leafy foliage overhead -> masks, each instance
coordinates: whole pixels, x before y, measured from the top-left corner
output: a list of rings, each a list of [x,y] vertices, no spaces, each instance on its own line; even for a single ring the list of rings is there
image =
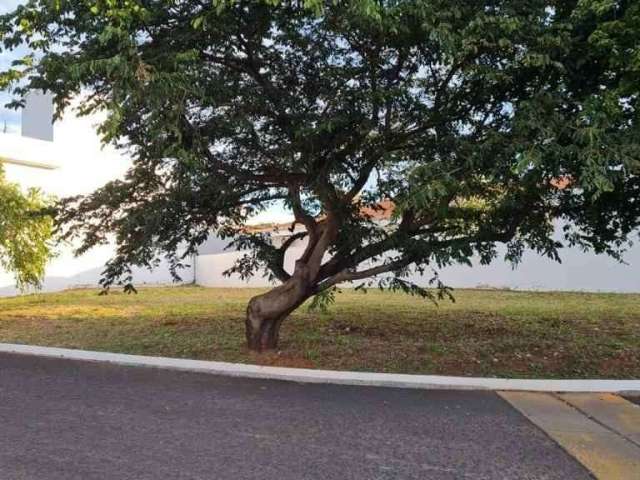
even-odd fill
[[[638,223],[640,208],[640,137],[638,115],[640,76],[640,2],[620,0],[467,0],[361,1],[32,0],[0,19],[0,35],[7,50],[26,43],[33,52],[0,77],[19,102],[28,87],[53,91],[60,111],[75,97],[84,95],[83,114],[106,109],[109,118],[99,127],[104,139],[130,149],[135,163],[127,176],[85,197],[65,202],[60,217],[68,235],[83,239],[82,251],[117,235],[118,253],[106,270],[105,285],[128,280],[129,265],[152,265],[163,254],[177,267],[215,229],[252,251],[235,268],[247,275],[263,267],[285,283],[295,274],[283,268],[284,252],[294,241],[276,247],[268,237],[255,233],[238,234],[250,216],[280,200],[294,212],[310,243],[301,260],[311,294],[331,289],[338,283],[388,272],[381,285],[416,292],[402,277],[411,265],[438,267],[479,256],[484,263],[496,257],[496,242],[508,244],[507,258],[517,262],[526,246],[557,259],[560,244],[573,244],[618,256]],[[382,225],[361,212],[386,200],[394,202],[392,222]],[[553,237],[553,220],[563,220],[563,239]]]

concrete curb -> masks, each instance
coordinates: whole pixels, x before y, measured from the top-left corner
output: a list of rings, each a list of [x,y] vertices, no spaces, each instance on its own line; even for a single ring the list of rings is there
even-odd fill
[[[636,393],[640,392],[640,380],[563,380],[541,379],[511,379],[377,373],[321,370],[275,367],[231,363],[133,355],[24,345],[0,343],[0,353],[6,353],[114,364],[127,366],[150,367],[203,373],[226,376],[287,381],[302,383],[312,383],[426,389],[535,391],[546,392],[591,392]]]

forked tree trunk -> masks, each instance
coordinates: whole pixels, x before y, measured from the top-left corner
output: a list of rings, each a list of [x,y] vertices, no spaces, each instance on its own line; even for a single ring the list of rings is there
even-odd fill
[[[259,295],[251,299],[247,307],[246,324],[246,335],[248,348],[259,352],[277,348],[280,328],[284,319],[307,299],[311,296],[310,290],[306,282],[298,277],[294,276],[283,284],[264,294]]]
[[[331,214],[320,224],[306,214],[296,213],[296,219],[307,226],[309,234],[309,240],[304,253],[296,262],[293,274],[283,284],[264,294],[255,297],[251,299],[247,308],[246,325],[246,336],[249,349],[259,351],[263,351],[277,348],[281,324],[287,316],[314,294],[314,283],[320,269],[323,257],[331,242],[335,240],[338,230],[334,218]]]

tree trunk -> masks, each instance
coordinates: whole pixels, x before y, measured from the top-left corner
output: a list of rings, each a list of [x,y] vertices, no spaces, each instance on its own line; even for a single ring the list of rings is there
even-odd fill
[[[246,335],[248,348],[260,352],[277,348],[280,328],[284,319],[307,299],[311,296],[307,283],[298,276],[294,276],[283,284],[266,293],[252,298],[247,306],[246,325]]]

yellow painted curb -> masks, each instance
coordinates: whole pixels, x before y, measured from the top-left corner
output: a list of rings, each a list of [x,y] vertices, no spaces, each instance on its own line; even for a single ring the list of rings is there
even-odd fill
[[[563,400],[551,394],[526,392],[500,392],[499,395],[527,417],[531,421],[544,431],[599,479],[606,480],[640,480],[640,448],[620,434],[590,418]]]
[[[628,401],[617,395],[605,393],[601,394],[591,394],[565,393],[557,396],[578,409],[586,415],[612,429],[640,447],[640,406]],[[638,472],[638,478],[640,478],[640,472]]]

